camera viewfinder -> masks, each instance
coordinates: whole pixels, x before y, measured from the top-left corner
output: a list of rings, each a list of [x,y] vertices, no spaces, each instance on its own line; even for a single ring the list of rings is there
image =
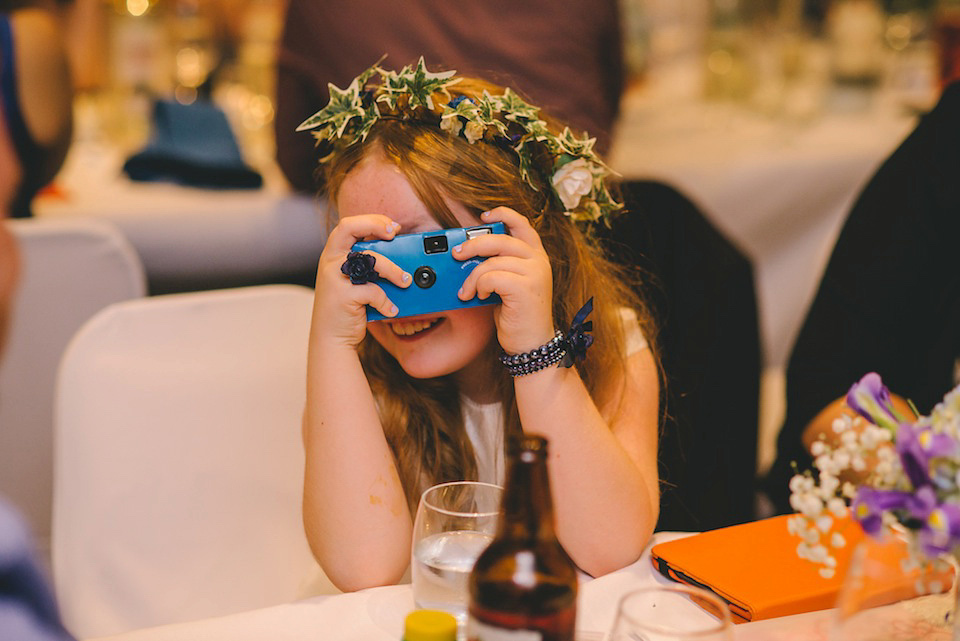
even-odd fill
[[[433,254],[446,252],[448,249],[448,243],[445,235],[439,235],[435,236],[426,236],[423,238],[424,254]]]

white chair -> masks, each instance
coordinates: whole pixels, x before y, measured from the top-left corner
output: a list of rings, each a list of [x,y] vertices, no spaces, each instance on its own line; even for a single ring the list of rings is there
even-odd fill
[[[0,372],[0,493],[11,499],[26,516],[36,538],[39,553],[48,561],[51,516],[53,404],[56,369],[67,343],[80,326],[98,311],[113,303],[145,295],[144,271],[134,249],[112,224],[100,221],[31,220],[5,221],[19,242],[22,261],[21,278],[14,302],[9,336]]]
[[[73,339],[60,366],[55,413],[55,472],[53,540],[53,568],[56,591],[67,627],[80,638],[114,634],[133,629],[220,615],[297,600],[320,570],[309,551],[302,525],[303,450],[300,425],[304,406],[307,341],[313,299],[311,289],[290,285],[265,286],[162,296],[112,305],[92,319]]]

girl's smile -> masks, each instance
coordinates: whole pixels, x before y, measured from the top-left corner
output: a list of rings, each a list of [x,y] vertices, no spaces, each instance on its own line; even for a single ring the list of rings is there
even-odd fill
[[[414,339],[422,337],[424,333],[429,331],[444,321],[444,317],[435,317],[433,318],[418,318],[420,319],[409,318],[381,321],[391,329],[396,336],[410,339]]]

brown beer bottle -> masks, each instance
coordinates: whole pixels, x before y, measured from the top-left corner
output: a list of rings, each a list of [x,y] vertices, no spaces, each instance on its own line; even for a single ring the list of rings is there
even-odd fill
[[[573,641],[576,615],[577,575],[575,566],[558,541],[555,533],[553,507],[547,470],[547,440],[540,436],[522,435],[510,441],[508,468],[498,531],[492,542],[478,558],[469,579],[469,614],[467,636],[470,641]]]

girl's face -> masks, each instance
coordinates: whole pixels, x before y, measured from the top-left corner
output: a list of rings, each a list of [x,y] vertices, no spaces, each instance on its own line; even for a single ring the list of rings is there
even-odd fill
[[[415,378],[430,378],[460,372],[469,366],[482,367],[483,356],[495,333],[493,306],[483,306],[391,320],[389,319],[368,323],[368,331],[398,362],[407,374]],[[366,156],[343,180],[336,201],[340,217],[377,213],[387,215],[402,226],[398,233],[405,234],[436,230],[442,228],[418,197],[403,173],[378,151]],[[462,227],[477,225],[481,222],[460,203],[448,199],[447,204]]]

